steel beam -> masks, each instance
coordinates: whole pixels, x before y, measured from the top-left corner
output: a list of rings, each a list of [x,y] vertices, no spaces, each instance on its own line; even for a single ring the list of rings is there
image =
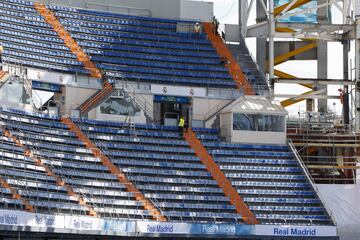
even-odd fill
[[[335,79],[318,79],[300,78],[287,77],[285,78],[277,78],[275,79],[275,83],[285,83],[308,84],[316,84],[333,85],[337,85],[350,86],[355,85],[355,82],[349,80]]]
[[[323,89],[321,90],[313,91],[309,91],[295,97],[290,98],[285,100],[281,102],[281,104],[283,107],[287,107],[302,101],[308,98],[313,97],[316,95],[324,93],[325,90]]]
[[[283,11],[283,10],[287,8],[289,4],[292,4],[292,6],[286,11],[289,11],[293,9],[297,8],[305,4],[310,2],[312,0],[296,0],[298,1],[294,4],[291,3],[291,2],[285,4],[280,6],[275,9],[274,10],[274,16],[276,16],[280,15]]]
[[[302,100],[300,101],[307,99],[337,99],[341,98],[339,96],[323,95],[310,95],[308,96],[302,96]],[[299,96],[295,94],[275,94],[275,97],[280,98],[285,98],[289,99],[290,98],[295,98]]]
[[[275,75],[281,77],[281,78],[294,79],[299,79],[295,76],[281,71],[275,69],[274,71]],[[304,84],[300,83],[299,84],[301,85],[308,88],[312,89],[313,87],[313,85],[305,83]],[[278,79],[274,79],[275,82]]]
[[[288,60],[292,57],[307,51],[317,47],[317,45],[315,42],[311,42],[311,43],[296,49],[287,53],[277,56],[274,60],[274,65],[277,65],[282,63]]]

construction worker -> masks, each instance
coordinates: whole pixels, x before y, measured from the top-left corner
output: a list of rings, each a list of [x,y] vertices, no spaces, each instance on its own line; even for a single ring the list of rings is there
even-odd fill
[[[212,24],[214,29],[214,34],[217,35],[218,35],[219,22],[215,16],[213,16]]]
[[[197,34],[200,34],[201,28],[200,24],[197,22],[194,26],[193,32]]]
[[[178,127],[179,131],[181,135],[182,137],[183,135],[184,126],[185,124],[185,120],[183,116],[181,116],[179,120]]]

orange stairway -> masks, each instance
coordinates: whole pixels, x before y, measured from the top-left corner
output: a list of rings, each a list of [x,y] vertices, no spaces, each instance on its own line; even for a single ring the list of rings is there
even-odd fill
[[[97,215],[95,211],[92,206],[88,205],[83,198],[76,194],[72,188],[72,187],[65,183],[65,182],[61,177],[56,175],[40,158],[33,156],[33,155],[32,151],[22,144],[20,140],[13,135],[7,130],[6,129],[2,129],[4,133],[5,136],[11,138],[13,141],[15,143],[20,147],[24,149],[24,155],[31,158],[35,163],[36,165],[41,166],[45,169],[47,176],[51,176],[55,178],[58,186],[62,186],[63,187],[67,190],[67,194],[72,197],[76,198],[79,204],[87,207],[88,210],[87,215],[91,216],[95,216]]]
[[[96,66],[90,59],[90,58],[85,52],[71,36],[70,34],[59,21],[52,11],[48,9],[45,5],[35,1],[34,5],[35,9],[39,12],[41,16],[43,16],[46,22],[52,26],[54,30],[58,33],[59,37],[63,40],[66,46],[76,55],[78,60],[84,64],[85,68],[86,69],[90,71],[91,78],[92,77],[97,78],[101,78],[102,76],[101,72],[100,71]]]
[[[238,88],[244,90],[244,94],[247,95],[254,95],[254,92],[251,85],[248,81],[242,70],[238,64],[236,59],[235,59],[230,51],[225,44],[220,36],[216,34],[212,23],[211,23],[206,22],[202,23],[204,31],[207,35],[208,38],[212,43],[218,54],[221,58],[227,59],[230,63],[224,65],[228,68],[229,72],[233,79],[236,83]]]
[[[184,133],[184,137],[201,161],[205,166],[207,170],[218,184],[225,194],[230,200],[230,201],[235,208],[236,212],[241,215],[245,223],[250,224],[258,224],[258,221],[239,195],[236,189],[232,185],[231,183],[226,177],[220,168],[209,154],[203,145],[200,140],[198,140],[195,133],[190,129]]]
[[[84,103],[83,103],[77,108],[80,110],[80,114],[82,115],[88,112],[93,108],[97,106],[107,97],[112,93],[113,93],[115,89],[112,84],[111,84],[107,81],[106,80],[102,88],[93,95],[87,99]]]
[[[33,212],[34,212],[34,207],[31,205],[30,204],[28,200],[23,198],[22,197],[17,191],[18,190],[13,189],[4,179],[0,177],[0,184],[3,188],[8,189],[9,189],[12,195],[12,198],[17,199],[21,199],[22,203],[24,206],[26,211]]]
[[[69,128],[69,129],[75,133],[79,140],[83,141],[87,148],[91,150],[94,156],[100,159],[103,165],[108,168],[109,172],[117,177],[118,181],[124,185],[127,191],[134,194],[135,199],[143,203],[145,209],[151,212],[152,215],[155,220],[164,222],[168,219],[158,210],[154,204],[143,195],[131,181],[127,179],[126,175],[115,165],[111,161],[81,130],[70,118],[62,117],[62,122],[66,124]]]
[[[4,78],[7,74],[7,72],[6,71],[2,71],[1,69],[0,74],[0,80]]]

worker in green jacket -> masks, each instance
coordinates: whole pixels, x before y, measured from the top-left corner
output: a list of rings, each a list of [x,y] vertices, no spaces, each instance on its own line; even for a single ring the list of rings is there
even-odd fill
[[[185,120],[183,116],[181,116],[179,120],[178,126],[180,134],[181,134],[182,137],[183,133],[183,132],[185,124]]]

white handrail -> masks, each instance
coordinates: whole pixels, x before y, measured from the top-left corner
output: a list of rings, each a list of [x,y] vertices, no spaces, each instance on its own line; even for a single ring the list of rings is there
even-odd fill
[[[312,177],[297,151],[292,141],[289,138],[288,143],[291,149],[294,154],[296,159],[300,165],[303,170],[313,189],[316,193],[316,194],[322,203],[332,221],[336,226],[336,222],[332,212],[326,205],[317,187],[314,183],[314,181]]]

